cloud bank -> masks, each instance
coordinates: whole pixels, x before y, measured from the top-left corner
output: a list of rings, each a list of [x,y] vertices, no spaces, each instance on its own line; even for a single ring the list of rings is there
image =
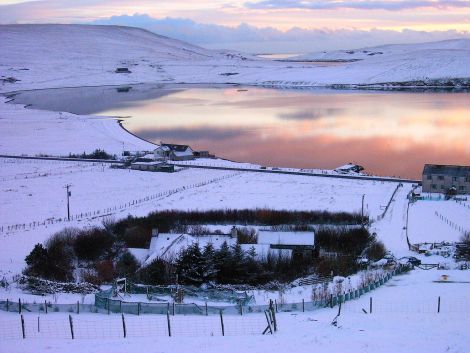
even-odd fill
[[[294,27],[287,31],[283,31],[270,27],[261,28],[244,24],[234,27],[211,24],[201,24],[189,19],[173,18],[156,19],[146,14],[115,16],[105,19],[92,22],[93,24],[114,25],[122,25],[140,27],[157,33],[209,48],[218,49],[230,49],[253,53],[302,53],[327,50],[342,49],[348,49],[392,43],[415,43],[460,38],[470,38],[470,33],[453,30],[441,31],[427,31],[405,30],[401,31],[377,29],[368,30],[350,29],[331,30],[327,29],[306,29]]]
[[[395,11],[425,8],[447,9],[448,8],[470,8],[470,1],[466,0],[425,0],[421,1],[405,0],[359,0],[353,1],[331,0],[263,0],[258,2],[249,2],[245,3],[246,8],[259,9],[301,9],[320,10],[343,9],[374,10],[384,10]]]

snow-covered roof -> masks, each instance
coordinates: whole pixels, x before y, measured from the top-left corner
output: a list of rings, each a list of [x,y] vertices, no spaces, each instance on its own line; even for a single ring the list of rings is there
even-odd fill
[[[202,250],[209,242],[218,250],[225,241],[230,246],[236,244],[236,239],[226,235],[220,235],[194,236],[188,234],[172,233],[161,233],[156,237],[152,237],[150,245],[148,250],[150,255],[145,263],[148,264],[157,258],[170,258],[176,256],[184,249],[197,242]]]
[[[193,156],[193,154],[192,150],[188,149],[188,150],[181,152],[177,151],[173,151],[174,155],[178,157],[191,156]]]
[[[305,245],[314,246],[314,232],[279,232],[263,231],[259,231],[258,238],[258,244],[264,244],[275,245],[279,244],[286,245]]]
[[[138,248],[128,248],[128,250],[137,260],[140,264],[143,264],[149,255],[149,251],[148,249]]]
[[[164,164],[160,161],[154,161],[150,162],[133,162],[132,165],[143,165],[150,166],[148,165],[153,166],[162,165]]]

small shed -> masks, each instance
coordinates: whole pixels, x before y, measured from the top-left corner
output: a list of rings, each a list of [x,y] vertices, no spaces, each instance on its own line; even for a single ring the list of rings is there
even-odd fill
[[[118,67],[117,69],[116,67],[115,73],[131,73],[131,71],[126,67]]]

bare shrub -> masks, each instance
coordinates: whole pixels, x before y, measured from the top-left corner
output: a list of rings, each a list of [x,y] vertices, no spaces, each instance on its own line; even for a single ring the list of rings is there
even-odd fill
[[[470,245],[470,231],[467,231],[463,232],[463,233],[460,238],[460,242],[464,243],[465,244]]]
[[[381,259],[386,255],[386,251],[385,247],[383,243],[379,241],[374,241],[366,250],[366,254],[367,258],[373,261],[376,261]]]
[[[256,229],[251,227],[239,227],[241,228],[237,228],[237,242],[240,244],[257,244],[258,240],[258,235]]]

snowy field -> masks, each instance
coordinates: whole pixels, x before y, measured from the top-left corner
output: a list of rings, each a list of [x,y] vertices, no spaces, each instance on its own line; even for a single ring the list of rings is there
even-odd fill
[[[120,156],[124,150],[132,151],[141,150],[151,150],[156,149],[154,145],[125,132],[113,117],[103,117],[81,116],[65,112],[56,112],[27,109],[22,105],[16,104],[8,104],[6,97],[0,97],[0,129],[1,133],[0,146],[0,154],[25,155],[33,155],[45,154],[57,156],[67,156],[71,153],[80,154],[84,152],[90,153],[96,149],[101,149],[113,154]]]
[[[410,206],[409,238],[411,243],[436,242],[448,241],[453,242],[458,242],[464,230],[470,231],[470,203],[458,203],[452,200],[448,201],[419,201]]]
[[[377,218],[393,193],[396,183],[288,175],[279,175],[198,169],[187,169],[174,173],[153,173],[130,170],[113,169],[108,165],[89,163],[31,160],[0,159],[1,200],[0,209],[2,216],[0,220],[2,247],[0,254],[1,269],[5,271],[13,270],[20,271],[24,265],[24,258],[36,243],[45,241],[52,233],[66,226],[83,227],[102,224],[103,215],[116,219],[125,217],[129,214],[143,216],[154,210],[171,209],[189,210],[194,209],[204,210],[222,208],[265,208],[303,210],[318,210],[360,212],[362,195],[365,195],[365,212],[373,218]],[[72,216],[92,213],[70,222],[55,222],[66,217],[66,193],[64,188],[65,184],[71,184],[72,195],[70,200]],[[152,195],[177,189],[174,193],[131,204],[135,200],[142,200]],[[27,229],[7,230],[12,224],[25,224]],[[30,227],[31,222],[47,222],[43,225]],[[94,211],[101,211],[99,216]]]
[[[369,295],[344,304],[336,326],[331,324],[338,312],[338,307],[302,313],[278,313],[277,318],[279,331],[273,336],[256,334],[256,329],[264,324],[264,315],[255,314],[225,318],[228,327],[235,328],[226,337],[221,336],[220,323],[212,317],[186,316],[173,318],[175,327],[179,325],[180,329],[174,331],[172,338],[164,335],[164,316],[125,316],[129,323],[130,337],[122,339],[122,324],[120,315],[72,315],[77,327],[77,339],[71,341],[67,314],[56,314],[41,315],[41,321],[44,325],[42,334],[37,334],[37,315],[25,314],[26,327],[30,330],[30,338],[21,339],[20,320],[18,314],[0,312],[2,341],[0,352],[86,352],[187,352],[189,347],[196,352],[298,352],[316,350],[341,353],[346,352],[382,353],[411,352],[420,353],[469,352],[470,342],[467,334],[468,318],[470,311],[469,277],[466,271],[415,270],[408,274],[395,277],[384,286],[370,293],[373,300],[373,311],[369,313]],[[449,275],[449,283],[438,282],[443,274]],[[437,313],[439,295],[441,299],[440,313]],[[54,331],[53,338],[48,338],[51,326]],[[143,333],[148,333],[143,337],[134,337]]]

